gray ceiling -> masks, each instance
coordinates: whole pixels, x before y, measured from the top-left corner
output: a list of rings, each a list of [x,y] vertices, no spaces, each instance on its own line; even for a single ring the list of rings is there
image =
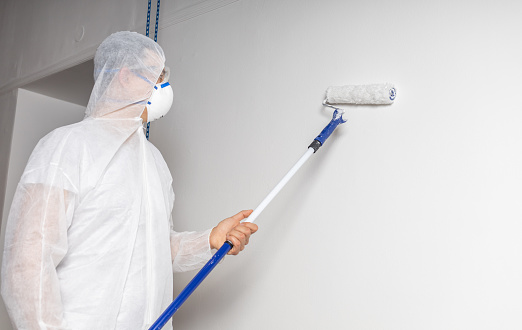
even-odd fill
[[[69,102],[84,106],[88,106],[87,105],[94,83],[93,75],[94,67],[93,59],[86,62],[46,77],[24,86],[21,88]]]

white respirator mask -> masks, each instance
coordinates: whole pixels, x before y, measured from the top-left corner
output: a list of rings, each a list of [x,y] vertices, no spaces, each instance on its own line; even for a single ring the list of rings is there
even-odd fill
[[[173,101],[173,91],[171,86],[169,82],[163,82],[165,83],[156,84],[153,91],[151,96],[146,105],[147,109],[147,113],[148,121],[151,122],[160,118],[166,115],[169,111],[172,105]]]

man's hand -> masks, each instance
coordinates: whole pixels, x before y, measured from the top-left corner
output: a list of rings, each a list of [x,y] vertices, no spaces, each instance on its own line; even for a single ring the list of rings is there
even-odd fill
[[[248,244],[250,236],[258,230],[258,226],[255,224],[247,222],[241,223],[240,221],[248,217],[254,210],[245,210],[247,211],[242,211],[235,215],[222,221],[215,227],[211,230],[209,241],[212,249],[219,249],[225,241],[229,241],[233,244],[233,248],[227,253],[231,255],[237,255]]]

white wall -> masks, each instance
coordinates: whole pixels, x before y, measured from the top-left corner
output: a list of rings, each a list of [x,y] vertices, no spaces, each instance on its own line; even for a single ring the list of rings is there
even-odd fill
[[[7,184],[6,186],[5,203],[2,219],[7,219],[10,207],[15,190],[32,151],[40,139],[56,128],[62,126],[77,122],[83,119],[85,108],[80,106],[21,89],[19,89],[14,123]],[[11,329],[11,325],[2,299],[0,297],[0,329],[5,330]],[[0,265],[3,254],[6,221],[2,221],[0,244]]]
[[[394,82],[398,89],[397,101],[390,107],[350,106],[347,115],[349,120],[303,168],[258,220],[261,229],[242,256],[228,257],[175,315],[175,327],[182,329],[522,329],[521,235],[522,161],[521,45],[520,40],[522,3],[518,1],[317,1],[305,0],[265,1],[243,0],[163,30],[159,38],[172,70],[175,105],[170,114],[153,126],[151,138],[164,154],[173,174],[177,196],[174,214],[178,229],[203,229],[243,208],[254,208],[285,173],[329,120],[330,111],[321,107],[325,89],[330,85]],[[193,275],[176,276],[176,291],[180,291]]]

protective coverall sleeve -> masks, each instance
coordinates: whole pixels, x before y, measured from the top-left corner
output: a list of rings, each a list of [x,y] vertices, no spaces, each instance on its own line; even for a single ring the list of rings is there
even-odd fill
[[[211,229],[201,232],[176,232],[171,229],[170,237],[171,241],[171,247],[173,270],[175,272],[184,272],[199,269],[209,261],[212,256],[209,241],[209,237]]]
[[[6,239],[2,267],[2,296],[15,329],[68,329],[63,313],[59,282],[56,270],[57,266],[63,258],[67,250],[67,229],[71,221],[74,207],[73,202],[76,196],[73,192],[63,189],[63,185],[58,184],[59,188],[46,184],[21,182],[18,186],[15,194],[8,221],[6,232]],[[54,182],[59,182],[62,178],[55,178]]]

